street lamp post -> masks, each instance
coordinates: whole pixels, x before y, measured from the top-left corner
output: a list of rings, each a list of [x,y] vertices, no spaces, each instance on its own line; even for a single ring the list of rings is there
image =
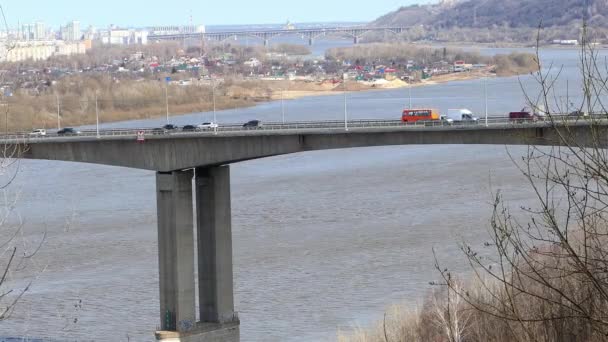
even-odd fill
[[[214,134],[217,134],[217,126],[216,107],[215,88],[215,80],[212,78],[211,77],[212,83],[212,93],[213,111],[213,120],[214,126],[213,124],[214,130]]]
[[[2,102],[4,103],[0,103],[0,106],[6,107],[5,110],[5,134],[9,135],[8,134],[8,123],[9,107],[9,103],[7,102]]]
[[[348,131],[348,124],[347,105],[347,99],[346,86],[347,74],[345,73],[343,73],[343,83],[344,103],[344,127],[345,131]]]
[[[98,95],[96,91],[95,96],[95,103],[96,121],[96,128],[97,138],[100,138],[99,121],[98,101]]]
[[[484,78],[484,91],[485,109],[485,122],[486,128],[488,125],[488,105],[487,86],[487,78]]]
[[[61,129],[60,118],[60,107],[59,96],[56,92],[55,96],[56,95],[57,113],[57,129],[59,130]]]
[[[409,109],[412,109],[412,98],[411,85],[409,81],[408,82],[408,86],[409,102]]]
[[[165,84],[165,91],[166,109],[166,124],[169,124],[169,110],[168,93],[168,84]]]
[[[284,98],[284,91],[285,90],[281,89],[281,104],[282,122],[283,126],[285,123],[285,115]]]

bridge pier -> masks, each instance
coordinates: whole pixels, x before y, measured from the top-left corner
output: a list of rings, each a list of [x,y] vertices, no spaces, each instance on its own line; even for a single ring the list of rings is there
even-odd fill
[[[220,167],[197,168],[195,176],[197,211],[198,266],[199,282],[199,299],[200,317],[202,322],[223,323],[238,323],[238,317],[234,310],[232,254],[231,209],[230,184],[230,177],[229,166],[218,166]]]
[[[167,342],[238,342],[240,338],[238,314],[234,311],[233,286],[230,181],[229,166],[197,168],[195,172],[191,170],[157,173],[157,204],[158,226],[160,303],[161,331],[156,331],[156,340]],[[198,262],[199,320],[196,319],[195,306],[195,295],[194,266],[195,256]],[[194,233],[192,179],[195,178],[196,218],[198,256],[194,252]]]
[[[314,42],[314,38],[310,37],[309,36],[308,42],[309,46],[312,46]]]
[[[186,327],[195,323],[195,302],[194,259],[192,200],[191,184],[192,180],[192,171],[179,171],[167,173],[158,173],[156,178],[157,188],[158,241],[159,251],[159,274],[161,330],[185,331]]]
[[[354,36],[354,43],[355,45],[359,43],[359,37],[358,36]]]

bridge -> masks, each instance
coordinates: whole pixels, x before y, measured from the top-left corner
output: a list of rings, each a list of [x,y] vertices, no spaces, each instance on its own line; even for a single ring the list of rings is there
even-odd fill
[[[608,120],[568,120],[555,124],[544,122],[511,122],[506,119],[492,119],[486,124],[449,125],[442,122],[407,124],[398,121],[368,120],[273,124],[254,129],[247,129],[237,125],[224,125],[217,131],[183,132],[160,134],[153,130],[113,130],[97,132],[86,132],[72,137],[58,136],[34,137],[24,134],[0,136],[0,143],[22,147],[24,158],[93,163],[156,171],[156,193],[157,199],[160,312],[161,331],[155,333],[159,341],[240,341],[238,313],[234,309],[230,180],[230,164],[241,161],[306,151],[391,145],[451,144],[547,145],[561,145],[560,134],[567,132],[570,139],[583,146],[608,146]],[[198,299],[195,283],[195,264],[198,265]],[[198,314],[195,309],[198,300]]]
[[[157,34],[149,35],[148,39],[153,41],[172,40],[182,41],[185,40],[193,40],[202,41],[209,40],[221,42],[231,39],[244,38],[254,38],[262,40],[265,46],[268,46],[269,40],[278,36],[291,35],[296,35],[308,39],[308,44],[313,46],[315,39],[330,34],[334,34],[345,35],[353,38],[354,44],[358,44],[361,37],[370,32],[388,32],[396,35],[401,33],[407,28],[401,27],[368,27],[358,26],[356,27],[334,27],[307,29],[260,30],[242,31],[210,32],[196,32],[169,34]]]

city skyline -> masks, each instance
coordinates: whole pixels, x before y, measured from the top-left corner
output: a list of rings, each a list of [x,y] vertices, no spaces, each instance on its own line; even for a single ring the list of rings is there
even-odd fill
[[[80,1],[70,0],[57,0],[52,3],[41,6],[39,2],[10,0],[1,2],[9,28],[14,28],[24,24],[32,24],[36,22],[44,22],[47,27],[56,29],[68,22],[75,20],[80,21],[82,28],[92,25],[98,27],[106,27],[112,25],[124,27],[143,27],[157,25],[188,25],[192,24],[215,25],[279,24],[289,20],[294,23],[329,22],[362,22],[371,21],[386,13],[411,4],[438,2],[434,0],[380,0],[375,2],[374,7],[362,6],[355,6],[346,1],[327,2],[320,0],[310,0],[304,3],[295,3],[276,0],[262,0],[255,2],[240,1],[236,3],[223,2],[204,4],[194,1],[186,2],[172,8],[159,1],[135,1],[127,2],[115,0],[109,0],[102,2],[90,2],[85,5]]]

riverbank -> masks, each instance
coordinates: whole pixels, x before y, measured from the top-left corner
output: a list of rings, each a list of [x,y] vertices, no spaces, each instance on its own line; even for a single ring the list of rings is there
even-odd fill
[[[285,80],[265,80],[227,79],[215,86],[202,82],[198,84],[186,86],[172,85],[165,90],[164,86],[158,82],[125,82],[117,84],[102,84],[84,84],[78,92],[61,95],[48,94],[33,96],[25,94],[19,94],[10,98],[4,117],[8,121],[5,127],[12,131],[28,131],[34,128],[44,128],[57,127],[58,115],[61,127],[78,126],[94,124],[96,120],[96,107],[102,123],[164,117],[168,110],[171,115],[180,115],[201,112],[211,112],[214,108],[219,111],[223,110],[252,107],[260,103],[284,99],[290,100],[314,96],[328,96],[348,92],[375,91],[411,87],[421,87],[457,81],[462,81],[496,76],[494,66],[464,72],[436,75],[420,81],[409,83],[396,78],[390,81],[383,79],[371,81],[347,81],[345,85],[339,81]],[[90,89],[107,88],[106,92],[96,94]],[[500,76],[508,76],[521,73],[520,69],[517,73],[508,73]]]
[[[426,79],[419,82],[410,83],[397,79],[391,81],[383,80],[367,82],[351,81],[347,81],[345,86],[341,83],[332,84],[330,83],[314,83],[299,81],[268,81],[273,83],[268,84],[272,91],[270,96],[270,100],[290,100],[314,96],[324,96],[335,95],[338,93],[348,92],[373,91],[413,87],[421,87],[457,81],[461,81],[484,78],[485,77],[497,77],[491,72],[491,68],[485,68],[474,71],[433,76],[432,78]]]

